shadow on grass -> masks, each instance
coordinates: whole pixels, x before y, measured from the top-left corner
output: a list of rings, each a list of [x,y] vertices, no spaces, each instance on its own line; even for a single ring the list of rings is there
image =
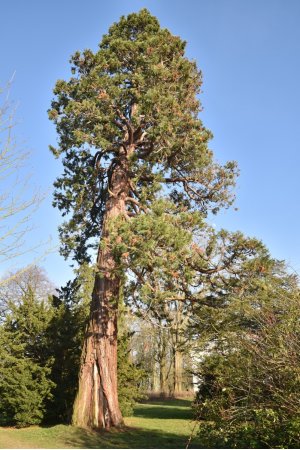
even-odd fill
[[[134,410],[134,416],[147,419],[174,419],[193,420],[193,414],[191,410],[185,410],[178,408],[167,409],[169,408],[161,409],[163,408],[159,406],[155,407],[156,406],[152,406],[148,408],[136,407]]]
[[[164,406],[168,406],[172,407],[175,406],[182,407],[186,407],[190,408],[191,406],[192,400],[185,399],[169,398],[163,399],[165,398],[155,398],[157,399],[152,399],[146,400],[139,402],[142,404],[150,404]]]
[[[125,427],[123,429],[103,432],[89,432],[84,430],[78,429],[65,441],[65,444],[74,448],[116,448],[148,448],[185,448],[187,443],[187,436],[175,434],[155,430],[137,429]],[[192,442],[189,448],[198,448],[196,444]]]
[[[134,411],[134,417],[141,417],[145,419],[174,419],[193,420],[193,412],[191,408],[191,402],[187,400],[179,400],[175,399],[173,400],[165,400],[159,401],[159,400],[148,402],[144,402],[139,404],[135,406]]]

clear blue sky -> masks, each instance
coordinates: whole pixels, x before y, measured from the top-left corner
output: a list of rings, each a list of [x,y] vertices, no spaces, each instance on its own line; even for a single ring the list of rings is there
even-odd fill
[[[36,185],[49,190],[49,195],[35,218],[35,233],[30,239],[41,239],[50,235],[57,243],[57,227],[60,222],[59,212],[51,208],[51,184],[62,169],[60,163],[54,160],[47,146],[56,142],[54,126],[46,117],[52,96],[52,90],[57,79],[70,77],[68,58],[77,49],[90,48],[94,50],[109,26],[121,16],[145,7],[158,17],[162,25],[188,42],[187,51],[189,57],[195,59],[204,76],[203,92],[201,98],[203,106],[202,121],[215,135],[210,145],[219,161],[237,160],[241,171],[236,192],[238,212],[228,211],[214,218],[215,225],[233,230],[241,229],[246,235],[259,237],[270,249],[274,257],[287,260],[295,270],[300,271],[299,197],[300,137],[300,26],[300,0],[129,0],[52,0],[48,2],[39,0],[12,0],[1,2],[0,46],[1,54],[0,81],[2,85],[17,71],[11,97],[19,103],[16,137],[28,149],[32,150],[31,166]],[[64,283],[71,275],[68,264],[54,253],[42,262],[52,280],[58,284]]]

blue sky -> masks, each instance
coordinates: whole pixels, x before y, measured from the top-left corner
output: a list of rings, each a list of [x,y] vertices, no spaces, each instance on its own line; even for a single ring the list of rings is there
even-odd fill
[[[61,170],[60,162],[54,160],[47,147],[56,142],[55,128],[46,116],[52,97],[52,90],[57,79],[70,77],[69,58],[74,51],[89,48],[94,50],[109,26],[121,16],[146,7],[159,18],[161,25],[187,41],[187,55],[195,60],[203,73],[202,104],[204,109],[201,118],[214,135],[211,147],[219,161],[237,160],[241,171],[236,191],[238,211],[226,211],[213,219],[217,227],[243,231],[247,235],[261,238],[275,258],[286,259],[294,270],[300,272],[299,197],[300,137],[299,117],[300,113],[300,2],[296,0],[118,0],[54,0],[46,2],[38,0],[12,0],[1,3],[0,48],[1,52],[0,84],[4,85],[15,70],[16,74],[11,94],[12,99],[18,103],[18,125],[14,132],[21,148],[31,150],[30,170],[35,184],[49,194],[34,219],[35,230],[28,239],[30,243],[52,237],[54,246],[58,242],[57,227],[61,220],[59,212],[51,207],[52,183]],[[60,286],[72,276],[67,262],[54,252],[41,262],[52,280]],[[13,263],[19,267],[29,261],[32,255],[28,255]]]

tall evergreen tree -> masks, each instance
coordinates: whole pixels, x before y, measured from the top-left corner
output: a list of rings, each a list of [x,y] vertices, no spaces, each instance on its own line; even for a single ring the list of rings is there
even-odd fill
[[[220,207],[230,205],[233,199],[231,192],[236,173],[236,164],[231,162],[222,167],[215,163],[208,142],[212,135],[202,124],[198,117],[201,108],[197,96],[200,92],[201,75],[194,62],[184,56],[185,42],[160,26],[156,18],[145,9],[120,19],[103,38],[96,54],[89,50],[75,53],[71,60],[73,76],[68,81],[58,80],[54,91],[55,95],[49,115],[56,125],[59,136],[59,147],[51,149],[56,157],[63,155],[64,172],[55,183],[54,203],[68,219],[60,228],[62,252],[66,257],[70,255],[79,263],[90,260],[90,248],[98,246],[97,268],[91,306],[89,326],[86,333],[79,379],[79,388],[73,415],[74,424],[85,427],[106,428],[122,424],[117,393],[117,326],[118,306],[124,280],[126,252],[120,258],[114,250],[111,238],[113,232],[117,233],[115,243],[120,245],[122,238],[120,224],[144,216],[140,224],[147,226],[147,218],[152,216],[153,203],[160,196],[168,194],[176,214],[187,214],[197,208],[204,217],[209,209],[216,213]],[[155,227],[163,234],[171,230],[164,228],[162,218]],[[179,222],[189,217],[182,215]]]
[[[79,302],[78,295],[79,290],[75,280],[72,282],[68,282],[67,286],[59,291],[59,296],[52,296],[53,316],[47,330],[48,351],[54,361],[51,372],[50,378],[55,384],[52,397],[47,403],[47,413],[45,419],[48,423],[69,422],[72,416],[72,407],[76,393],[78,372],[80,361],[81,348],[85,325],[88,312],[87,308],[89,304],[84,304],[84,301]],[[72,294],[72,301],[69,300]]]
[[[41,423],[45,415],[47,399],[51,397],[51,392],[55,384],[51,381],[50,376],[53,360],[49,354],[48,350],[47,329],[53,315],[53,310],[47,298],[53,287],[41,269],[34,267],[14,276],[6,285],[1,288],[0,294],[5,313],[1,320],[0,329],[0,421],[1,425],[10,425],[23,426]]]

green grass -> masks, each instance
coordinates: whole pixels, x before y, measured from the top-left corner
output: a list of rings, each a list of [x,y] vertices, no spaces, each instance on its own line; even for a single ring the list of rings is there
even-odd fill
[[[99,433],[86,431],[72,426],[60,425],[49,427],[31,427],[22,429],[6,428],[0,428],[0,448],[123,448],[185,448],[188,439],[194,427],[192,417],[191,402],[187,400],[168,400],[164,401],[153,401],[137,405],[132,417],[125,418],[125,429]],[[197,448],[197,439],[193,439],[189,448]]]

